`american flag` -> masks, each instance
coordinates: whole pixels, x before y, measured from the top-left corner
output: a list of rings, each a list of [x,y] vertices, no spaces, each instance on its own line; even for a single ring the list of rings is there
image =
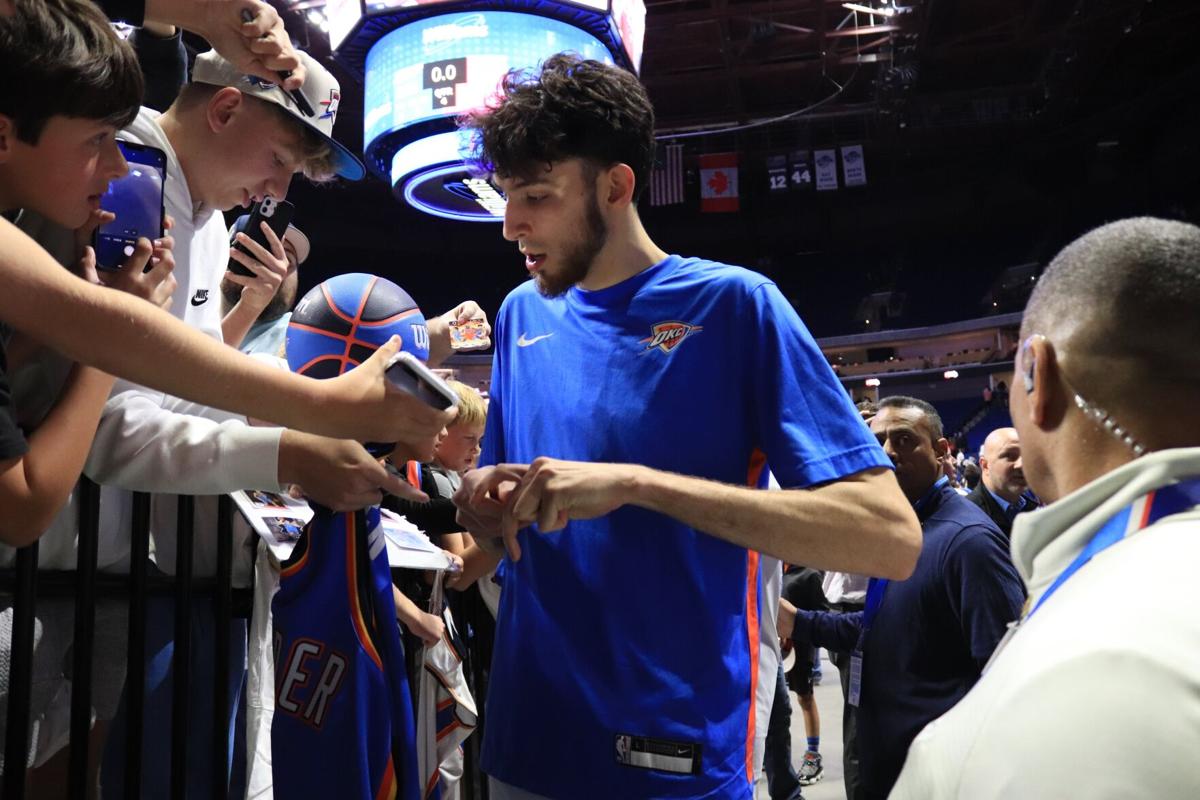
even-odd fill
[[[684,202],[684,180],[682,162],[682,154],[683,146],[678,144],[669,144],[664,147],[664,154],[652,172],[650,201],[652,206],[672,205]]]

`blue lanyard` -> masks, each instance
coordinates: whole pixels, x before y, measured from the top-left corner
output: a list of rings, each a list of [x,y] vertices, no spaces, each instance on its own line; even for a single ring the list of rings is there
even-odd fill
[[[889,583],[889,579],[871,578],[869,582],[866,597],[859,644],[860,650],[863,639],[870,628],[881,606],[886,589]],[[940,493],[943,487],[949,484],[948,477],[942,476],[932,486],[925,495],[913,504],[914,510],[919,516],[922,512]]]
[[[1148,493],[1110,518],[1093,536],[1083,550],[1056,579],[1025,618],[1027,620],[1070,578],[1096,555],[1115,544],[1167,516],[1179,513],[1200,504],[1200,478],[1192,478]]]

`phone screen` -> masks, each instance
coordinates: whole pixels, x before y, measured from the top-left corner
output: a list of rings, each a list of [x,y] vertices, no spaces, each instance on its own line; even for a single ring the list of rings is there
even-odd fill
[[[158,148],[118,140],[118,145],[129,164],[129,171],[125,176],[110,183],[108,191],[101,197],[101,208],[116,214],[115,220],[97,229],[95,243],[97,266],[106,269],[118,269],[133,252],[138,239],[144,237],[153,240],[163,236],[163,197],[166,174],[166,154]]]

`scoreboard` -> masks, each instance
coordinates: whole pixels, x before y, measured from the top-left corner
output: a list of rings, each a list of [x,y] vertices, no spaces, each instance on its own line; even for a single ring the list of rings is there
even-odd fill
[[[390,181],[396,196],[419,210],[442,217],[472,221],[497,221],[504,216],[504,198],[486,177],[470,173],[462,159],[469,144],[455,127],[458,116],[485,106],[509,70],[533,68],[552,55],[566,52],[635,70],[640,63],[645,24],[644,0],[332,0],[325,6],[336,59],[364,80],[364,159],[371,171]]]
[[[556,52],[571,51],[591,60],[614,61],[604,44],[588,33],[560,21],[511,12],[484,11],[429,17],[388,33],[376,43],[367,56],[364,107],[364,137],[367,144],[387,132],[437,118],[452,117],[482,106],[496,92],[499,80],[511,69],[533,66]]]

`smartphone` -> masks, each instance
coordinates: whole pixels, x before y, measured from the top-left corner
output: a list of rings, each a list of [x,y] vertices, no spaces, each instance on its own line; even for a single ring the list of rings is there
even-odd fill
[[[129,171],[125,176],[110,183],[108,190],[101,198],[101,208],[117,215],[113,221],[98,228],[93,238],[98,269],[118,270],[133,253],[139,238],[157,239],[164,235],[164,192],[167,158],[163,150],[156,147],[118,140],[117,144],[129,165]],[[145,269],[149,270],[151,266],[148,262]]]
[[[445,410],[458,404],[459,400],[457,393],[441,378],[431,371],[424,363],[408,352],[401,352],[393,358],[386,371],[387,378],[393,384],[410,392],[429,405],[441,410]]]
[[[295,205],[286,201],[279,201],[269,196],[252,206],[246,226],[243,231],[249,238],[258,243],[267,251],[271,251],[271,247],[267,241],[265,233],[261,230],[261,222],[265,221],[281,242],[294,215]],[[230,259],[229,268],[233,273],[246,276],[253,276],[252,272],[238,261]],[[233,247],[254,258],[248,248],[236,242]]]

